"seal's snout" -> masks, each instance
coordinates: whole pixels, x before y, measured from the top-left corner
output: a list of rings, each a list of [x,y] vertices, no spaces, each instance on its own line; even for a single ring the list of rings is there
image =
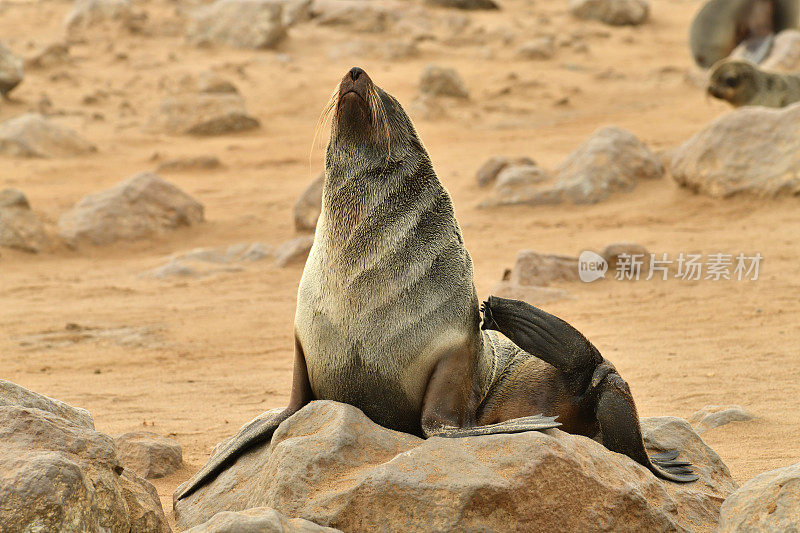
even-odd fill
[[[340,84],[339,97],[340,101],[349,95],[355,95],[360,97],[366,104],[368,93],[371,89],[372,81],[363,69],[359,67],[353,67],[344,76]]]
[[[354,82],[357,81],[361,74],[365,73],[364,72],[360,67],[353,67],[349,72],[350,77]]]

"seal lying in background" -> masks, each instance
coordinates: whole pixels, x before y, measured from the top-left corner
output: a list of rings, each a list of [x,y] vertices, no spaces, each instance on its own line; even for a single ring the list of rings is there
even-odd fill
[[[710,68],[720,60],[729,56],[737,46],[743,46],[742,55],[745,59],[757,64],[764,60],[770,52],[775,34],[785,29],[797,28],[800,21],[800,8],[798,0],[708,0],[692,21],[689,38],[692,55],[696,63],[703,68]]]
[[[677,451],[649,457],[644,449],[637,413],[628,386],[592,344],[566,322],[523,302],[492,297],[484,305],[483,329],[473,279],[472,261],[464,246],[450,196],[438,180],[427,153],[406,113],[396,99],[375,85],[362,69],[354,68],[345,75],[331,101],[335,112],[326,157],[326,172],[321,215],[299,287],[295,323],[295,363],[290,404],[282,413],[251,422],[175,493],[178,500],[187,497],[253,447],[268,441],[279,424],[312,400],[323,399],[353,404],[381,426],[423,437],[455,437],[539,430],[560,426],[567,431],[600,439],[607,448],[627,455],[665,479],[683,482],[697,480],[687,462],[675,461]]]
[[[723,60],[713,67],[709,77],[708,93],[719,99],[725,100],[735,107],[758,105],[776,108],[781,108],[796,102],[800,101],[800,75],[794,74],[784,74],[760,70],[749,62],[737,60]]]

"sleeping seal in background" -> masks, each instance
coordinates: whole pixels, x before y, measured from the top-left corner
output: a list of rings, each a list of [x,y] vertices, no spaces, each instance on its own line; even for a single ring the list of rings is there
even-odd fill
[[[291,398],[284,412],[252,421],[220,449],[198,473],[176,490],[176,499],[186,498],[253,447],[268,442],[278,425],[313,399],[350,403],[384,427],[424,437],[456,437],[557,428],[599,439],[607,448],[625,454],[665,479],[683,482],[697,480],[687,462],[676,461],[677,451],[649,457],[644,449],[637,413],[629,388],[613,367],[583,335],[562,320],[523,302],[492,297],[480,308],[474,285],[472,261],[464,245],[450,196],[438,180],[429,157],[410,120],[396,99],[377,86],[361,68],[353,68],[343,77],[328,107],[333,111],[332,131],[327,150],[322,208],[313,245],[300,282],[295,320],[295,359]]]

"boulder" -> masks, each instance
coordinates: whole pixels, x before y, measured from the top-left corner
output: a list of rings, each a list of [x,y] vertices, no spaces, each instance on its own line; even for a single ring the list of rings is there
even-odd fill
[[[670,166],[670,173],[678,184],[693,191],[720,198],[741,194],[768,198],[780,196],[792,196],[800,194],[800,103],[781,109],[770,109],[758,106],[743,107],[725,114],[704,128],[674,151]]]
[[[88,29],[96,26],[109,25],[132,32],[141,32],[147,16],[142,12],[135,9],[130,0],[76,0],[72,10],[67,15],[64,23],[68,34],[72,37],[77,37]]]
[[[321,212],[322,196],[325,176],[323,172],[310,183],[297,200],[294,206],[293,212],[295,228],[300,232],[314,231]]]
[[[72,130],[54,123],[40,114],[29,113],[12,118],[0,123],[0,155],[19,157],[34,157],[45,158],[78,156],[96,152],[95,146],[85,140]]]
[[[465,10],[495,10],[499,9],[498,4],[492,0],[426,0],[426,4],[432,6],[450,8],[455,8]]]
[[[247,114],[243,98],[237,94],[225,93],[203,93],[201,94],[185,94],[168,97],[163,101],[150,123],[150,128],[172,134],[198,135],[205,136],[221,135],[254,129],[260,126],[259,120]]]
[[[476,174],[476,180],[479,187],[483,187],[495,182],[498,175],[502,170],[511,165],[537,165],[534,161],[527,157],[511,158],[503,156],[493,156],[484,162],[478,170]]]
[[[468,99],[468,92],[460,75],[453,68],[446,68],[434,65],[429,65],[423,71],[420,78],[420,93],[431,96],[443,96],[464,99]]]
[[[736,488],[726,468],[688,425],[661,418],[644,420],[647,441],[657,451],[673,443],[682,444],[685,457],[694,463],[702,479],[694,484],[681,485],[663,481],[627,457],[610,451],[591,439],[555,430],[452,439],[434,438],[425,440],[376,425],[355,407],[328,401],[314,401],[281,424],[270,441],[245,454],[210,483],[173,505],[178,528],[200,525],[222,510],[239,511],[264,505],[285,514],[346,531],[484,531],[535,530],[579,531],[591,524],[592,531],[639,531],[710,530],[716,523],[720,502]]]
[[[4,443],[0,450],[0,522],[7,531],[59,531],[68,532],[99,531],[152,532],[161,533],[169,530],[157,493],[148,482],[124,471],[111,438],[88,427],[86,419],[77,424],[52,412],[50,407],[72,416],[72,409],[46,397],[37,398],[34,392],[17,393],[21,403],[8,402],[0,405],[0,440]]]
[[[7,247],[35,253],[49,246],[49,240],[39,219],[32,211],[26,198],[22,192],[16,189],[5,189],[0,191],[0,247]]]
[[[85,196],[70,210],[61,216],[58,222],[59,233],[71,247],[86,243],[96,245],[106,245],[121,240],[134,240],[181,227],[197,224],[204,220],[202,205],[184,192],[153,173],[145,172],[137,174],[105,191]]]
[[[649,2],[645,0],[570,0],[569,7],[572,14],[580,19],[597,20],[613,26],[628,25],[639,25],[646,21],[649,15]]]
[[[690,420],[696,432],[701,434],[708,430],[733,422],[740,422],[753,420],[757,417],[744,410],[741,406],[735,405],[725,406],[711,405],[707,405],[693,414]]]
[[[91,413],[85,409],[71,406],[61,401],[34,392],[8,381],[0,379],[0,407],[9,406],[15,406],[40,410],[50,413],[66,420],[74,425],[88,429],[94,430],[94,423]]]
[[[0,96],[5,97],[16,87],[21,83],[24,77],[23,64],[22,58],[18,56],[6,47],[0,43]]]
[[[303,236],[292,239],[280,245],[275,252],[275,265],[279,267],[287,267],[293,265],[305,263],[314,241],[314,235]]]
[[[237,48],[254,49],[271,49],[276,47],[288,36],[283,17],[283,4],[272,0],[217,0],[210,4],[199,8],[194,13],[187,27],[187,40],[192,44],[200,46],[225,45]]]
[[[793,465],[759,474],[745,483],[724,501],[721,509],[718,533],[743,533],[769,531],[794,532],[800,530],[800,462]]]
[[[296,518],[290,519],[273,509],[266,507],[256,507],[239,512],[222,511],[216,514],[207,522],[189,529],[185,533],[240,533],[245,532],[262,533],[342,533],[336,529],[320,526],[306,520]]]
[[[114,438],[121,461],[125,468],[144,478],[159,478],[170,474],[179,468],[182,463],[182,452],[180,444],[176,441],[151,432],[141,431],[135,431],[118,436]]]

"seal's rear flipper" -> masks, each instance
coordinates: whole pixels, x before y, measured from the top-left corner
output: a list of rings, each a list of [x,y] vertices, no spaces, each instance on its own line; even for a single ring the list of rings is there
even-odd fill
[[[561,425],[560,423],[555,421],[556,417],[549,417],[541,415],[517,418],[493,424],[472,427],[462,428],[450,426],[443,426],[433,429],[425,429],[424,431],[426,438],[438,436],[441,437],[461,437],[522,432],[555,428]]]
[[[240,432],[224,445],[220,451],[216,454],[189,480],[183,486],[175,496],[175,500],[180,500],[189,496],[199,488],[216,477],[220,473],[231,465],[243,454],[255,447],[270,440],[276,428],[294,412],[288,409],[269,417],[255,419],[246,425]]]
[[[596,406],[596,415],[600,424],[603,444],[611,450],[626,455],[652,471],[658,477],[677,482],[692,482],[700,478],[691,470],[691,463],[684,461],[676,461],[679,452],[675,451],[664,452],[648,456],[643,443],[637,412],[627,384],[617,373],[609,373],[598,387],[599,394]]]
[[[482,329],[493,329],[500,332],[525,351],[543,360],[568,375],[576,371],[590,372],[603,362],[603,357],[595,347],[575,328],[563,320],[523,301],[490,296],[481,309],[484,315]]]

